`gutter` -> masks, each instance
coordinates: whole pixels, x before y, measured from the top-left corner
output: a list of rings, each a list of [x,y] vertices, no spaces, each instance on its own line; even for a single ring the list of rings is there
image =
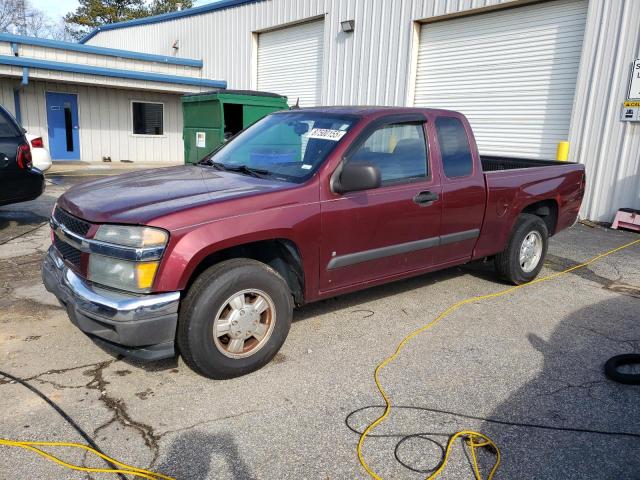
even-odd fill
[[[12,56],[0,55],[0,64],[28,68],[32,68],[110,77],[155,82],[204,87],[226,89],[227,85],[227,81],[169,75],[165,74],[151,73],[129,70],[116,69],[43,60]],[[23,71],[23,82],[24,80],[24,69]]]

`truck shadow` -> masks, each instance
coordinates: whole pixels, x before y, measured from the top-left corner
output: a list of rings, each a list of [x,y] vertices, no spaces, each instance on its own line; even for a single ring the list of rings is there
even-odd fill
[[[425,274],[407,279],[399,280],[394,282],[323,300],[309,304],[295,310],[293,318],[294,322],[305,320],[315,316],[355,307],[370,302],[393,296],[432,285],[441,281],[452,279],[466,275],[470,275],[476,278],[494,283],[497,289],[506,284],[498,278],[492,262],[477,261],[467,264]]]
[[[503,461],[500,471],[500,478],[637,478],[640,471],[640,391],[637,386],[623,385],[610,381],[604,376],[602,368],[607,359],[615,355],[640,351],[640,325],[638,321],[638,300],[628,296],[620,296],[580,309],[563,320],[547,340],[531,332],[527,336],[531,347],[543,357],[542,372],[515,391],[487,417],[509,422],[538,424],[558,428],[572,428],[614,432],[636,433],[637,437],[563,431],[502,425],[488,421],[481,425],[480,431],[490,436],[501,448]]]
[[[153,470],[180,480],[194,479],[201,480],[209,478],[229,478],[247,480],[256,478],[251,472],[248,466],[243,459],[233,437],[228,434],[213,434],[193,430],[182,434],[173,440],[159,464]],[[211,462],[216,463],[212,473]],[[225,471],[229,473],[228,477],[221,474]],[[221,473],[220,469],[221,465],[223,469]]]

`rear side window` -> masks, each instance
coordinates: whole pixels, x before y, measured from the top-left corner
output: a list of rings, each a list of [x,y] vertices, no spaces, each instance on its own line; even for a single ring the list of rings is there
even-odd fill
[[[376,129],[350,158],[355,161],[367,161],[378,167],[381,173],[382,185],[416,180],[426,178],[428,174],[427,152],[423,124],[419,122],[411,123],[388,124]]]
[[[0,137],[6,138],[7,137],[15,137],[21,134],[18,127],[17,122],[12,118],[10,114],[3,109],[0,109]]]
[[[468,139],[463,123],[458,118],[452,117],[438,117],[436,120],[436,128],[441,154],[444,172],[448,178],[462,177],[470,175],[473,169],[472,157]]]

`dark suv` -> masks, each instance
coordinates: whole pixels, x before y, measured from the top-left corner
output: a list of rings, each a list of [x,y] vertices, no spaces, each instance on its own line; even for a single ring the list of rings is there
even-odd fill
[[[0,205],[32,200],[41,195],[45,189],[44,175],[40,170],[33,168],[30,148],[25,136],[25,132],[15,119],[4,107],[0,106]]]

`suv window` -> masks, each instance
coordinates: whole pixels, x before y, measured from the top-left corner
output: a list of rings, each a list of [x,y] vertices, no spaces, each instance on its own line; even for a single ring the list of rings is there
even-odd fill
[[[4,108],[0,108],[0,137],[3,138],[10,137],[12,138],[20,135],[21,133],[19,130],[17,123],[13,118]]]
[[[458,118],[452,117],[438,117],[435,121],[438,140],[440,148],[444,173],[449,178],[462,177],[470,175],[473,169],[473,163],[468,138],[463,124]]]
[[[427,151],[423,125],[420,121],[409,123],[389,124],[376,129],[364,142],[349,159],[356,161],[366,161],[378,167],[381,173],[382,185],[418,179],[423,179],[427,177],[428,173]]]

